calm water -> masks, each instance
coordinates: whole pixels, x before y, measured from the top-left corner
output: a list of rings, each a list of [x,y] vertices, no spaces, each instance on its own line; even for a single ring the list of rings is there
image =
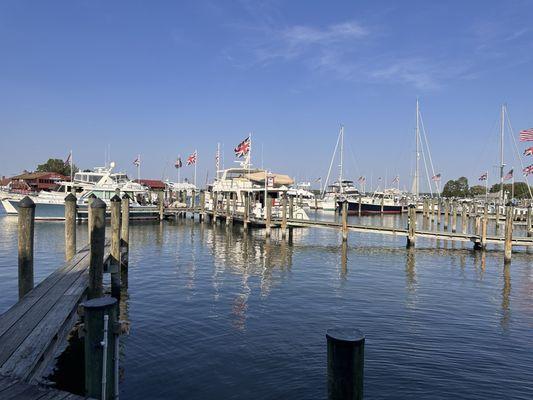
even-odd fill
[[[260,229],[244,237],[237,226],[228,232],[224,226],[198,225],[187,221],[132,225],[129,281],[127,299],[121,308],[131,324],[130,336],[122,338],[122,369],[121,396],[125,399],[211,399],[325,399],[326,328],[341,326],[361,328],[366,334],[365,392],[368,399],[533,399],[533,254],[522,251],[514,254],[512,265],[504,268],[502,252],[473,252],[470,245],[448,244],[419,240],[415,251],[404,249],[405,238],[350,233],[348,248],[341,246],[339,232],[318,229],[296,231],[292,247],[275,237],[266,242]],[[16,219],[0,215],[0,312],[5,311],[16,299]],[[35,280],[42,281],[63,259],[63,223],[36,223]],[[86,242],[86,225],[79,225],[79,244]],[[392,216],[386,223],[404,226],[404,222]]]

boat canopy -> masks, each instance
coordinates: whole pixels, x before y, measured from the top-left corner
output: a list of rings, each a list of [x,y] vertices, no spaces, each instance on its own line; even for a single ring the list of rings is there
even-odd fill
[[[263,172],[255,172],[253,173],[246,174],[246,178],[255,183],[260,184],[264,184],[266,176],[273,178],[274,186],[281,186],[292,185],[295,181],[287,175],[282,174],[268,173],[268,175]]]

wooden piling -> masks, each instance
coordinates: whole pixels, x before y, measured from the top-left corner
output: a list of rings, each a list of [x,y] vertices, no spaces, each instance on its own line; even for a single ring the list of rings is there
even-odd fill
[[[97,198],[95,194],[93,193],[92,193],[88,196],[87,201],[87,211],[88,231],[88,239],[90,242],[91,229],[92,231],[91,225],[91,221],[92,221],[91,217],[91,213],[92,211],[91,206],[94,200]]]
[[[450,204],[448,200],[446,199],[444,199],[444,216],[443,227],[446,232],[448,230],[449,220],[449,210]]]
[[[437,226],[440,226],[441,224],[441,210],[442,202],[441,198],[438,198],[437,203],[436,217],[437,221]]]
[[[164,205],[163,192],[159,191],[161,192],[158,192],[158,202],[159,216],[159,220],[162,221],[163,221],[164,217]]]
[[[77,209],[77,200],[75,194],[69,193],[65,198],[65,257],[66,261],[71,260],[76,253],[76,231]]]
[[[328,400],[363,400],[364,372],[364,352],[365,336],[360,330],[354,329],[329,329],[326,334],[327,340],[327,382]]]
[[[35,214],[35,204],[31,198],[26,196],[19,202],[18,211],[18,278],[19,300],[23,298],[27,293],[33,289],[34,285],[34,236]]]
[[[358,214],[359,218],[361,216],[362,208],[362,195],[360,192],[359,196],[358,209]]]
[[[200,206],[199,221],[202,222],[204,221],[205,217],[205,190],[201,190],[200,193]]]
[[[381,197],[380,206],[380,214],[383,215],[384,213],[384,196]]]
[[[218,205],[218,197],[217,192],[212,191],[211,193],[212,205],[212,221],[213,225],[215,225],[217,221]]]
[[[230,205],[231,193],[226,193],[224,194],[225,202],[225,208],[226,222],[226,226],[228,226],[232,223],[231,222]]]
[[[481,246],[484,250],[485,249],[487,245],[487,237],[488,217],[488,206],[486,203],[484,207],[484,212],[482,217],[481,228]]]
[[[468,219],[467,214],[467,206],[465,202],[463,202],[461,208],[461,230],[462,234],[466,234],[467,230]]]
[[[453,201],[451,205],[452,209],[451,226],[453,234],[454,233],[456,232],[457,222],[457,207],[458,203],[454,201]]]
[[[413,247],[415,246],[416,238],[416,205],[414,204],[410,204],[408,210],[408,231],[407,242],[406,247]]]
[[[91,218],[90,223],[91,227],[90,244],[90,256],[89,281],[88,298],[90,299],[100,297],[103,295],[103,261],[105,242],[105,213],[106,205],[102,200],[97,198],[91,203]]]
[[[244,192],[244,204],[243,223],[243,227],[246,232],[248,228],[249,219],[250,205],[250,193],[248,192]]]
[[[513,207],[511,204],[507,204],[506,211],[505,231],[504,254],[504,262],[511,262],[512,247],[513,225]]]
[[[272,205],[272,200],[269,193],[267,193],[266,196],[265,200],[266,212],[266,222],[265,220],[266,225],[266,229],[265,234],[267,238],[270,237],[271,233],[271,225]]]
[[[191,219],[194,219],[195,212],[196,206],[196,189],[192,189],[191,202]]]
[[[127,271],[129,252],[129,204],[130,199],[128,195],[124,194],[121,200],[121,240],[122,262],[121,271]]]
[[[348,238],[348,226],[347,222],[348,212],[348,203],[345,199],[342,203],[342,242],[346,242]]]
[[[533,224],[532,217],[532,206],[531,203],[528,207],[527,211],[526,220],[526,232],[528,237],[532,237],[533,235],[533,231],[532,222]]]
[[[121,199],[117,194],[110,199],[111,235],[111,256],[110,260],[111,262],[110,266],[111,270],[111,284],[112,294],[115,298],[119,298],[120,294],[120,275],[121,253],[120,249],[121,243]]]
[[[85,301],[82,305],[84,312],[84,351],[85,355],[84,359],[85,367],[85,396],[97,399],[114,399],[118,393],[115,393],[115,362],[119,361],[114,359],[117,353],[115,349],[118,331],[117,312],[117,299],[110,297],[100,297]]]
[[[282,220],[281,224],[282,238],[284,239],[286,238],[287,226],[287,192],[286,192],[282,194]]]

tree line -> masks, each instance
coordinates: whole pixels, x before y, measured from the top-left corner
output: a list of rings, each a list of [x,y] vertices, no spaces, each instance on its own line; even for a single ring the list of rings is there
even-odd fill
[[[486,191],[486,187],[482,185],[469,186],[468,179],[465,177],[461,177],[455,180],[450,180],[445,184],[441,194],[444,197],[456,197],[461,198],[485,195]],[[514,182],[514,197],[518,199],[527,198],[530,196],[527,183],[523,182]],[[492,185],[489,189],[489,193],[496,193],[500,191],[501,185],[499,183]],[[512,184],[503,184],[503,190],[512,193]]]

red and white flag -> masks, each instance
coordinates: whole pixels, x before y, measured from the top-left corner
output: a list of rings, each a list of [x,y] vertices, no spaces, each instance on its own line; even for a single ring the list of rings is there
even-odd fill
[[[234,149],[235,154],[237,158],[241,158],[248,154],[250,150],[250,142],[251,144],[250,136],[247,137],[247,138],[237,145]]]
[[[504,176],[504,180],[506,181],[509,180],[513,178],[513,169],[512,169]]]
[[[187,159],[186,164],[188,165],[192,165],[196,164],[197,158],[197,153],[196,151],[190,155]]]
[[[526,149],[523,154],[525,155],[523,156],[533,155],[533,147],[530,147]]]
[[[528,176],[529,174],[533,174],[533,164],[529,166],[524,168],[523,171],[524,176]]]
[[[486,172],[484,173],[480,176],[478,180],[480,181],[484,181],[488,179],[488,173]]]
[[[520,131],[520,141],[533,141],[533,128],[528,128],[530,129],[527,129]]]
[[[140,157],[139,155],[133,162],[134,165],[138,167],[139,165],[140,167],[141,162]]]

